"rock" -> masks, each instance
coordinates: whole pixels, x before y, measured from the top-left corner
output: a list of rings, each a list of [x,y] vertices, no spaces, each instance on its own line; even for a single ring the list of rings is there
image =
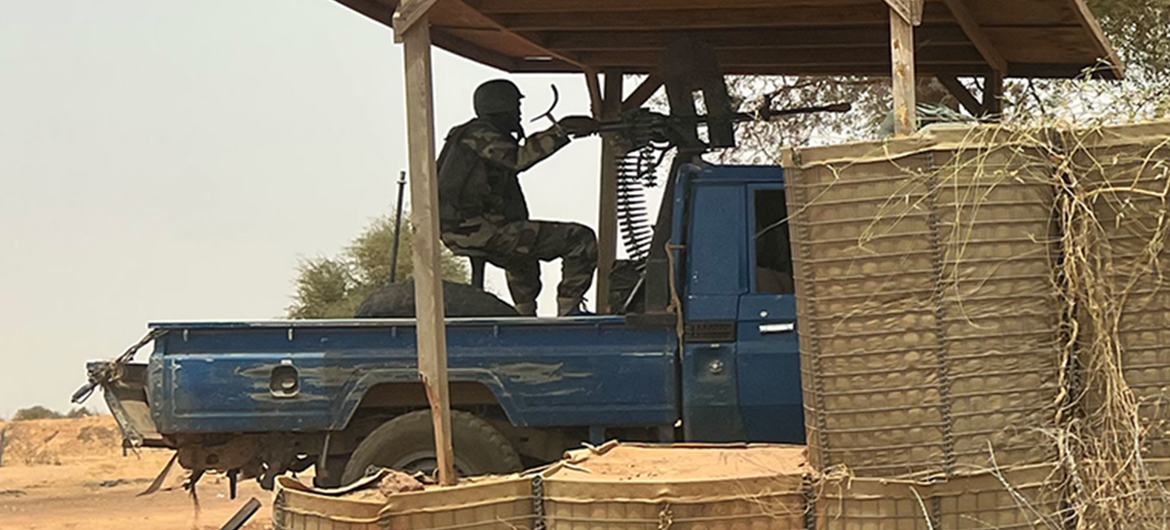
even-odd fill
[[[387,470],[385,475],[379,482],[378,489],[381,494],[387,498],[399,493],[422,491],[424,490],[424,485],[412,476],[402,472],[391,470]]]

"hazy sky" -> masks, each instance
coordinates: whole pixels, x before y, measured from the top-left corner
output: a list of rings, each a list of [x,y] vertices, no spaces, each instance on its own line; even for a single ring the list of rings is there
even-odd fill
[[[388,30],[330,0],[58,0],[54,1],[0,0],[0,207],[0,418],[34,403],[64,410],[70,393],[84,381],[84,361],[115,356],[142,335],[149,320],[278,318],[289,303],[295,264],[304,257],[335,254],[373,218],[392,209],[397,172],[407,165],[401,52]],[[573,220],[596,226],[598,140],[578,141],[522,179],[534,217]],[[441,133],[471,115],[470,95],[477,83],[503,74],[436,50],[435,65],[437,127]],[[581,76],[518,76],[530,115],[542,112],[549,102],[549,83],[556,82],[562,93],[561,112],[587,112],[588,100]],[[552,310],[557,269],[546,268],[542,310]],[[502,274],[491,271],[488,287],[503,293]]]

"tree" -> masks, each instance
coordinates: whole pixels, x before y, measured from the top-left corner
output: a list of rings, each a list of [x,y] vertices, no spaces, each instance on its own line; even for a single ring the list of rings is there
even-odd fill
[[[13,416],[11,421],[26,421],[46,419],[53,419],[62,418],[61,414],[46,407],[38,405],[17,410]]]
[[[293,300],[287,311],[288,317],[296,319],[329,318],[348,318],[353,316],[358,305],[377,289],[389,283],[391,254],[394,237],[394,222],[389,216],[376,219],[340,253],[333,257],[318,257],[304,260],[298,265]],[[412,232],[408,220],[404,219],[395,281],[402,281],[412,275]],[[469,279],[468,260],[455,256],[444,248],[442,258],[443,280],[466,283]]]

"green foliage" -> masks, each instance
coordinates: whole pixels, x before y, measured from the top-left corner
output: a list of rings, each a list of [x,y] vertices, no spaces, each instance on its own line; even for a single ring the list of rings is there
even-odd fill
[[[48,419],[75,418],[86,417],[94,415],[89,410],[84,407],[76,407],[64,414],[55,411],[43,406],[39,405],[17,410],[13,416],[11,421],[26,421]]]
[[[13,416],[12,421],[25,421],[45,419],[54,419],[63,417],[60,413],[39,405],[17,410]]]
[[[1170,73],[1170,0],[1090,0],[1089,4],[1094,12],[1098,15],[1107,34],[1129,67],[1131,74],[1160,76],[1164,76]]]
[[[394,235],[393,218],[383,217],[375,220],[358,235],[345,250],[333,257],[320,257],[304,260],[299,266],[293,303],[288,309],[288,317],[296,319],[337,318],[350,318],[364,299],[377,289],[387,284],[390,276],[390,260]],[[413,271],[412,256],[412,233],[408,220],[403,219],[403,231],[397,263],[396,281],[402,281],[410,277]],[[442,256],[443,279],[450,281],[466,283],[470,278],[466,259],[456,257],[444,248]]]
[[[31,407],[19,409],[12,417],[12,421],[49,420],[53,420],[63,418],[87,418],[94,414],[84,407],[76,407],[69,409],[69,412],[63,414],[47,407],[37,405]]]
[[[353,303],[352,291],[354,282],[349,266],[339,259],[319,257],[303,261],[298,267],[298,276],[296,280],[296,292],[293,305],[288,309],[288,317],[293,318],[322,318],[352,316],[353,310],[360,301]]]

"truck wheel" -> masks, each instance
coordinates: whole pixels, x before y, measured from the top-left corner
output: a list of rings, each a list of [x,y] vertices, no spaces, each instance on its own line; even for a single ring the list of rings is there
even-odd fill
[[[361,478],[371,465],[411,472],[432,472],[437,466],[434,446],[433,427],[429,410],[421,410],[399,416],[381,425],[362,440],[351,456],[342,475],[342,484],[348,484]],[[455,449],[455,465],[458,473],[463,476],[512,473],[521,470],[522,466],[518,453],[503,435],[487,422],[468,412],[451,411],[451,420]]]

